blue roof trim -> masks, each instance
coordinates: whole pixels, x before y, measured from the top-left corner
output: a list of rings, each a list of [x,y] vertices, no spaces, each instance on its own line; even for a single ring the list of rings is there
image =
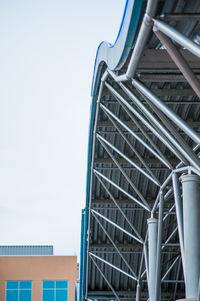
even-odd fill
[[[93,131],[95,116],[96,107],[96,103],[102,70],[104,65],[107,65],[109,69],[114,70],[119,70],[123,65],[126,61],[129,53],[134,42],[136,32],[142,8],[143,0],[127,0],[125,6],[124,12],[117,38],[113,46],[106,42],[102,42],[98,47],[96,55],[93,75],[92,86],[92,92],[91,115],[89,131],[88,154],[87,170],[86,189],[86,207],[82,214],[81,237],[80,271],[80,281],[79,300],[81,301],[85,299],[86,279],[85,280],[86,273],[87,247],[88,216],[90,190],[91,168],[92,151],[93,137]]]
[[[118,32],[117,37],[113,45],[109,46],[112,48],[115,46],[118,40],[121,33],[124,22],[124,21],[126,14],[129,0],[126,0],[125,6],[122,19],[121,22],[120,27]]]

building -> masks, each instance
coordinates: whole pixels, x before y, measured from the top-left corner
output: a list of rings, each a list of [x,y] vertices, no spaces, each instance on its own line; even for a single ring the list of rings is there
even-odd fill
[[[75,283],[77,279],[77,256],[53,256],[53,246],[12,246],[10,247],[0,247],[0,301],[7,301],[74,301],[75,297]]]

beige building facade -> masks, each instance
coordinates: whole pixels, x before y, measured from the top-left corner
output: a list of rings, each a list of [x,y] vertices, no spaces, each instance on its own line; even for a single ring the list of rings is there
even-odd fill
[[[31,281],[32,286],[31,295],[32,293],[31,301],[43,301],[43,283],[48,280],[57,282],[62,281],[67,281],[68,285],[68,301],[75,301],[75,283],[77,280],[77,256],[0,256],[0,301],[6,301],[6,284],[10,281]]]

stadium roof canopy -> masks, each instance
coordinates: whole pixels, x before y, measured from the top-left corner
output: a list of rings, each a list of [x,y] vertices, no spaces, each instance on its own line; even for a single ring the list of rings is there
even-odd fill
[[[183,261],[184,237],[189,225],[184,221],[182,200],[183,186],[179,178],[184,175],[192,175],[195,180],[200,174],[199,146],[200,142],[200,105],[199,101],[200,91],[199,79],[200,75],[200,23],[200,1],[158,0],[127,0],[123,18],[118,37],[114,45],[103,42],[98,49],[95,64],[92,92],[92,102],[88,159],[86,207],[82,216],[82,228],[80,278],[80,300],[104,300],[115,299],[119,300],[142,299],[159,300],[160,288],[162,300],[178,299],[185,297],[185,283],[183,274],[187,274],[187,260]],[[186,229],[183,234],[183,222]]]

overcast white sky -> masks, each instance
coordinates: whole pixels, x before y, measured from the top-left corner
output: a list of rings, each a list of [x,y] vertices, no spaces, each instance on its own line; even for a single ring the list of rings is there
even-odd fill
[[[81,210],[85,205],[86,168],[90,104],[91,100],[90,93],[94,61],[98,44],[104,39],[113,43],[117,34],[122,18],[125,0],[31,0],[7,0],[0,2],[0,177],[0,245],[41,244],[54,244],[55,255],[79,255]]]

